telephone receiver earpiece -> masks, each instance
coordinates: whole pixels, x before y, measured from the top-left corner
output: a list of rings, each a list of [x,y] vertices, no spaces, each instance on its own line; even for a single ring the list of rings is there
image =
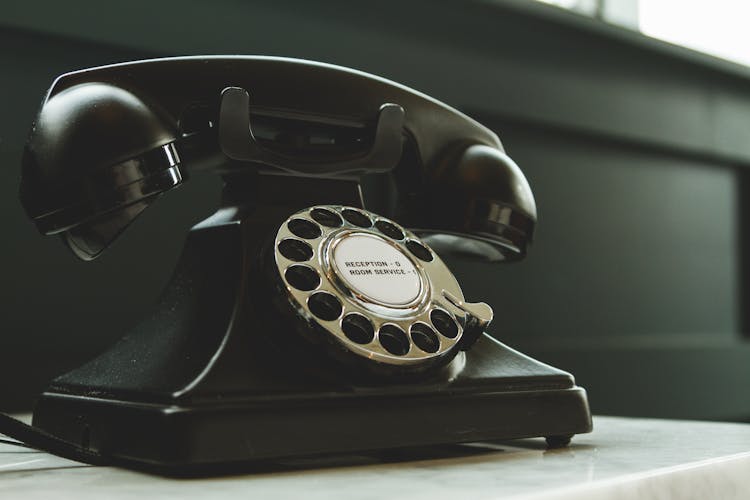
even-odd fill
[[[433,172],[429,195],[431,200],[429,220],[422,233],[431,246],[439,252],[465,255],[489,261],[518,260],[524,258],[528,247],[532,241],[537,215],[535,199],[524,174],[508,155],[494,147],[478,144],[467,147]]]
[[[20,195],[24,208],[43,234],[59,234],[79,259],[90,260],[97,256],[147,207],[161,194],[180,185],[184,177],[175,143],[179,136],[176,123],[153,103],[147,103],[130,91],[110,84],[94,82],[73,86],[51,97],[43,106],[29,137],[24,155]]]

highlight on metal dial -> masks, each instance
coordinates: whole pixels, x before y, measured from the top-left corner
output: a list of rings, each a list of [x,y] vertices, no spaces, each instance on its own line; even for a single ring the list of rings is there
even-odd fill
[[[393,221],[359,208],[334,205],[309,207],[292,215],[279,228],[274,243],[274,256],[279,278],[287,290],[293,311],[308,321],[317,324],[321,333],[353,353],[374,362],[409,367],[449,359],[458,351],[459,342],[467,325],[481,323],[484,327],[491,319],[491,309],[487,306],[471,309],[464,307],[463,294],[455,278],[438,256],[419,238]],[[489,317],[477,318],[470,315],[473,310],[488,311]]]

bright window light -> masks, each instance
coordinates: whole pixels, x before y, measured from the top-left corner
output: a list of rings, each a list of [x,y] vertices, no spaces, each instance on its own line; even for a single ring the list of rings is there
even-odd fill
[[[639,27],[643,34],[750,66],[750,0],[714,0],[708,1],[686,0],[639,0]]]

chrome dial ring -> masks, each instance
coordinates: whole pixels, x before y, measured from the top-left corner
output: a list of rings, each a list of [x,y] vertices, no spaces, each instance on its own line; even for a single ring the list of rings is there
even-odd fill
[[[466,327],[478,325],[483,328],[492,318],[492,310],[485,304],[467,304],[457,280],[439,257],[414,234],[392,221],[362,209],[336,205],[310,207],[293,214],[280,227],[274,240],[274,258],[279,277],[288,293],[289,303],[297,314],[309,322],[321,326],[318,330],[352,353],[378,363],[408,367],[450,360],[457,352]]]

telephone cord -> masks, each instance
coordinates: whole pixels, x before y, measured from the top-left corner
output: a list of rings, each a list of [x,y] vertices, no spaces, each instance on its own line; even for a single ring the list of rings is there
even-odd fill
[[[40,429],[4,414],[0,414],[0,434],[19,442],[1,440],[5,443],[29,448],[49,453],[67,459],[92,465],[107,465],[111,462],[108,457],[52,435]]]

